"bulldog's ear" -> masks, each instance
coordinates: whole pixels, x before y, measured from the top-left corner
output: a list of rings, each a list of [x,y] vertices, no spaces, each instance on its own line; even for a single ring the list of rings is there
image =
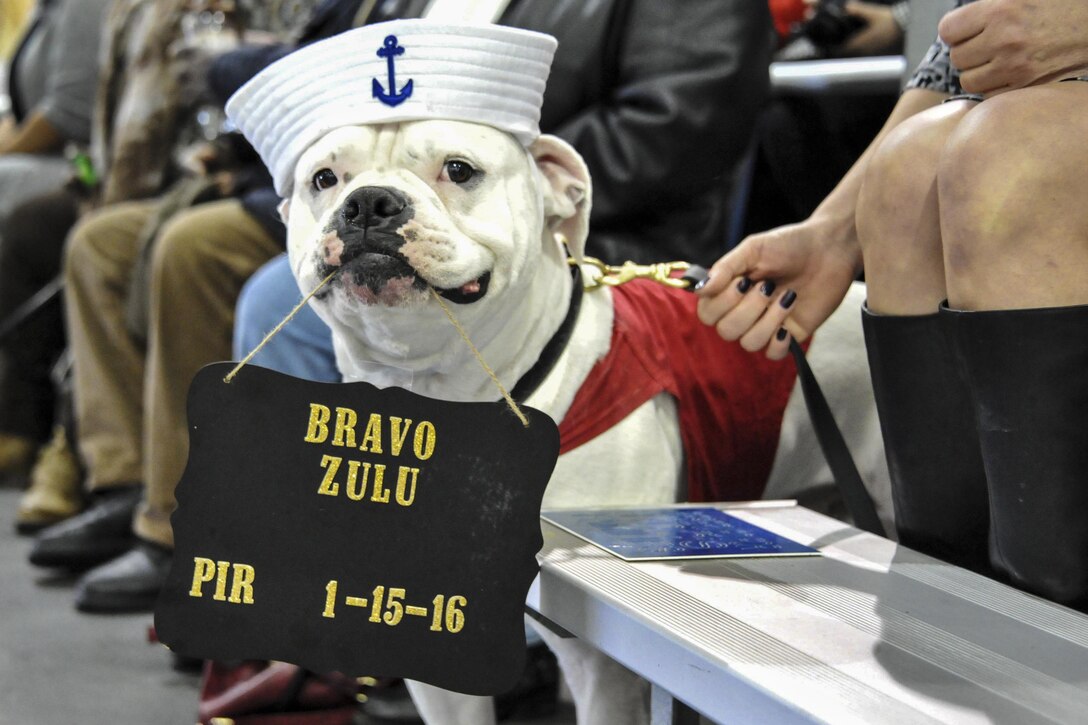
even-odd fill
[[[288,224],[289,218],[290,200],[285,198],[281,200],[277,206],[277,211],[281,220],[285,225]]]
[[[567,240],[571,254],[579,261],[583,258],[588,231],[591,202],[591,181],[585,162],[575,149],[557,137],[543,134],[530,145],[529,150],[544,180],[543,188],[545,220],[549,230],[562,234]]]

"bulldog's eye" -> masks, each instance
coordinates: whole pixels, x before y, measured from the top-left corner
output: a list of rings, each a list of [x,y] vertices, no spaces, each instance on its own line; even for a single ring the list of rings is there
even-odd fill
[[[459,160],[451,160],[446,162],[444,168],[446,175],[452,183],[462,184],[470,180],[476,174],[476,170],[467,162]]]
[[[338,178],[334,172],[328,168],[322,168],[313,175],[312,182],[314,188],[319,191],[333,187],[338,183]]]

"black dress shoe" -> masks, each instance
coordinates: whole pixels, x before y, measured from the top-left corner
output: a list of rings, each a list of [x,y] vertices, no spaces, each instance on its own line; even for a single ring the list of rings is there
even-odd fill
[[[42,530],[37,536],[29,555],[29,562],[37,566],[84,569],[96,566],[115,558],[131,548],[135,541],[132,526],[133,516],[143,494],[143,486],[123,486],[94,493],[90,506],[78,515]]]
[[[111,613],[151,611],[154,607],[157,597],[165,582],[172,557],[172,550],[139,539],[135,546],[127,553],[86,573],[77,583],[75,605],[78,610],[88,612]]]

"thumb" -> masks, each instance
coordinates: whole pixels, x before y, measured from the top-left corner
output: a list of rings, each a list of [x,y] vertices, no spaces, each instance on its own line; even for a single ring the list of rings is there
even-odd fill
[[[733,279],[747,274],[755,268],[758,255],[757,242],[750,236],[712,265],[707,282],[697,292],[702,295],[713,295],[725,289]]]

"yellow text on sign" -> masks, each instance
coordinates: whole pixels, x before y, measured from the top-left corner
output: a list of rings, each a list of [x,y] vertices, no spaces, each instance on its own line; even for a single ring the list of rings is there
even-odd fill
[[[402,588],[379,585],[373,589],[371,598],[351,596],[344,597],[344,603],[350,607],[365,608],[370,607],[369,622],[396,626],[401,623],[405,615],[420,617],[431,615],[430,631],[458,633],[464,628],[465,620],[464,608],[467,604],[467,599],[463,596],[458,595],[447,597],[441,594],[433,597],[433,611],[424,606],[410,605],[403,602],[407,592]],[[326,598],[322,617],[335,618],[338,599],[339,582],[331,579],[326,586]]]
[[[217,561],[201,557],[194,557],[194,570],[191,589],[189,593],[190,597],[202,597],[206,585],[214,580],[215,584],[212,599],[237,604],[252,604],[254,600],[253,584],[255,577],[254,567],[246,564]],[[227,595],[228,581],[230,585],[230,596]]]
[[[346,497],[353,501],[362,501],[366,496],[369,483],[371,486],[371,494],[369,500],[378,503],[389,503],[391,491],[385,484],[386,465],[380,463],[372,466],[371,462],[348,460],[343,487]],[[414,501],[417,483],[420,469],[400,466],[397,473],[397,481],[395,487],[395,502],[405,507],[411,506]],[[341,490],[341,481],[336,479],[345,459],[335,456],[323,455],[320,464],[325,471],[324,477],[318,489],[318,494],[337,497]]]
[[[413,420],[390,415],[386,421],[381,414],[374,413],[369,416],[358,446],[356,427],[359,421],[358,413],[350,408],[336,407],[331,440],[329,426],[334,413],[329,407],[311,402],[305,442],[319,444],[328,441],[331,445],[352,448],[380,455],[388,448],[392,456],[399,457],[412,428]],[[415,427],[410,448],[412,454],[418,461],[426,461],[433,455],[436,443],[436,428],[430,421],[420,421]]]

